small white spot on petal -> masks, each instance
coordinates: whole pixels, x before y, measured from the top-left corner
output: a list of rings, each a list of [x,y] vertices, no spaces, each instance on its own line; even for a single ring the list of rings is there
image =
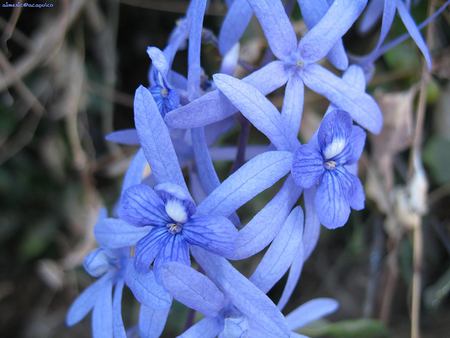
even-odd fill
[[[183,223],[187,221],[188,214],[183,204],[179,201],[170,199],[171,200],[168,200],[165,206],[165,210],[169,217],[174,221],[178,223]]]
[[[341,138],[337,138],[333,140],[331,144],[330,144],[325,148],[324,155],[326,159],[330,159],[342,152],[346,144],[346,143],[345,139]]]

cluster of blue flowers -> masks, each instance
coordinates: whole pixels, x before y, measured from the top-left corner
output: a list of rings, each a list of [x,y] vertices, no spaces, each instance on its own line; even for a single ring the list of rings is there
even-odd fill
[[[384,43],[397,12],[430,66],[430,54],[418,28],[409,14],[409,1],[395,0],[337,0],[297,0],[308,32],[299,40],[289,19],[290,6],[278,0],[227,0],[228,10],[218,37],[202,27],[208,0],[192,0],[185,18],[179,19],[164,50],[149,46],[147,52],[152,62],[149,74],[150,87],[140,86],[136,91],[134,101],[135,129],[118,131],[106,136],[109,141],[139,146],[125,176],[121,195],[110,217],[103,211],[94,230],[99,247],[86,257],[84,267],[97,281],[81,293],[67,313],[67,325],[74,325],[92,311],[93,337],[158,337],[162,334],[174,298],[204,316],[179,336],[186,337],[303,337],[294,330],[337,310],[337,301],[328,298],[313,299],[285,316],[282,312],[298,283],[303,266],[317,243],[321,225],[333,229],[345,226],[351,211],[364,209],[364,190],[357,174],[357,165],[365,144],[366,132],[379,133],[382,127],[382,114],[376,102],[364,89],[373,72],[373,64],[379,56],[404,38]],[[270,49],[266,63],[242,79],[233,77],[239,61],[239,42],[253,14],[258,19]],[[330,104],[317,131],[307,143],[301,144],[298,138],[302,117],[305,86],[328,99]],[[249,145],[241,141],[237,147],[218,147],[216,140],[237,124],[239,113],[270,140],[266,146]],[[347,54],[342,38],[361,16],[355,28],[366,32],[382,17],[379,39],[373,50],[363,57]],[[235,210],[285,177],[284,183],[271,200],[246,224],[242,224]],[[221,72],[209,78],[201,67],[201,46],[204,39],[215,42],[222,56]],[[140,306],[138,323],[125,328],[121,306],[124,286],[130,289]],[[245,259],[267,248],[266,252],[251,276],[244,276],[228,261]],[[214,161],[233,160],[244,153],[243,159],[234,172],[221,182],[214,168]],[[172,65],[176,52],[188,48],[188,77],[173,71]],[[282,294],[276,305],[266,294],[288,272],[288,277]],[[281,112],[264,96],[285,85],[283,106]],[[336,71],[332,72],[320,64],[325,57]],[[297,203],[303,193],[303,210]]]

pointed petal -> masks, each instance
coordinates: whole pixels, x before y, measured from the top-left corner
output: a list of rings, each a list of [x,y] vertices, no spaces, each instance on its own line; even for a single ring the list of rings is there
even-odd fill
[[[296,257],[298,248],[302,245],[302,237],[304,217],[302,209],[298,206],[290,214],[285,223],[265,254],[263,258],[250,278],[251,281],[261,290],[266,293],[280,280],[292,264],[294,258]]]
[[[122,297],[124,282],[121,278],[117,283],[114,290],[113,303],[112,308],[113,306],[113,326],[114,338],[127,338],[126,332],[124,326],[122,316],[122,309],[121,305],[122,301]]]
[[[127,247],[135,245],[142,237],[146,236],[151,229],[151,227],[139,227],[133,226],[119,219],[107,218],[96,224],[94,230],[95,237],[98,243],[102,246],[111,249],[115,249]]]
[[[164,203],[152,188],[145,184],[139,184],[131,187],[126,190],[122,197],[118,212],[120,218],[136,226],[165,226],[170,220],[165,211]]]
[[[191,130],[192,141],[192,145],[194,153],[196,164],[196,169],[198,173],[200,181],[205,192],[207,195],[220,185],[220,181],[214,168],[207,144],[206,145],[205,134],[203,128],[196,128]]]
[[[66,318],[66,324],[71,327],[80,321],[89,313],[96,303],[98,298],[101,294],[101,291],[104,287],[107,281],[111,279],[111,274],[107,274],[95,282],[83,291],[75,300],[70,307],[67,313]]]
[[[290,21],[280,0],[248,0],[248,2],[252,7],[255,14],[259,21],[273,53],[278,59],[285,60],[295,51],[297,40],[294,30]]]
[[[164,309],[154,309],[145,305],[141,305],[139,315],[139,337],[144,338],[159,338],[163,331],[166,324],[170,309],[170,306]]]
[[[194,257],[204,270],[208,276],[219,288],[237,309],[244,315],[254,321],[259,323],[266,337],[270,337],[289,338],[289,331],[283,315],[279,311],[270,299],[260,290],[241,274],[225,259],[209,253],[198,247],[193,247],[192,250]]]
[[[125,145],[138,145],[140,144],[138,135],[136,129],[123,129],[125,130],[120,130],[112,132],[106,135],[105,138],[107,141]]]
[[[309,188],[313,186],[319,181],[325,170],[324,165],[324,160],[319,150],[315,147],[309,144],[299,146],[294,154],[294,157],[291,171],[295,182],[299,186],[303,188]]]
[[[139,240],[136,245],[136,253],[135,264],[136,268],[139,272],[144,273],[149,270],[151,265],[162,249],[165,244],[169,241],[172,235],[168,232],[166,226],[162,226],[153,228],[147,235]]]
[[[236,260],[245,259],[261,251],[273,240],[280,230],[294,205],[300,196],[302,189],[295,184],[291,176],[288,177],[280,190],[265,207],[258,212],[249,222],[244,228],[240,230],[236,242],[236,248],[235,252],[230,258]]]
[[[156,258],[154,264],[154,269],[156,274],[158,274],[162,266],[169,262],[179,262],[188,266],[190,266],[190,261],[189,248],[188,244],[181,235],[171,235]]]
[[[361,156],[362,153],[364,148],[366,138],[366,134],[363,129],[357,126],[353,126],[352,129],[352,133],[350,138],[351,150],[351,154],[348,154],[346,162],[348,164],[352,164],[357,162]]]
[[[112,281],[110,278],[103,286],[98,296],[97,301],[95,305],[93,310],[92,323],[92,330],[94,338],[108,338],[113,337],[113,324],[112,301]]]
[[[194,216],[183,226],[183,235],[190,244],[199,246],[209,251],[213,252],[222,256],[227,257],[234,253],[235,244],[235,240],[238,234],[237,230],[231,221],[225,217],[221,216]]]
[[[342,78],[347,84],[352,86],[355,89],[364,93],[366,85],[366,80],[363,69],[357,65],[351,65],[344,73],[342,77]]]
[[[152,169],[152,173],[157,181],[161,183],[166,182],[170,182],[181,186],[186,187],[184,179],[170,137],[167,127],[164,122],[153,98],[150,92],[145,87],[141,86],[136,90],[134,102],[135,124],[144,153]]]
[[[373,28],[381,16],[383,11],[383,6],[384,0],[373,0],[368,2],[369,3],[364,14],[362,16],[361,20],[360,20],[358,29],[361,33],[365,34],[366,33]]]
[[[296,138],[291,134],[286,132],[286,126],[280,114],[270,101],[253,86],[242,81],[225,74],[215,74],[213,77],[215,83],[218,88],[243,115],[258,129],[267,136],[277,149],[282,150],[290,149],[295,146],[295,142]]]
[[[292,155],[290,152],[276,151],[269,151],[255,157],[245,164],[229,177],[204,200],[200,204],[197,209],[197,214],[213,214],[219,216],[228,216],[259,193],[270,187],[288,172],[292,163]]]
[[[349,114],[344,111],[336,109],[328,113],[323,119],[319,128],[317,137],[320,149],[325,160],[338,158],[345,150],[350,143],[350,137],[352,133],[352,120]]]
[[[318,0],[314,1],[304,0],[297,0],[298,3],[301,9],[302,16],[304,19],[305,23],[309,29],[313,28],[322,18],[326,13],[330,6],[326,0]],[[337,68],[342,70],[348,68],[348,58],[345,51],[342,41],[339,39],[329,52],[327,56],[331,63]]]
[[[425,59],[429,70],[431,70],[431,64],[432,62],[430,53],[427,45],[420,33],[418,28],[404,4],[401,0],[396,0],[397,9],[400,16],[406,28],[418,47],[422,53]]]
[[[224,119],[232,115],[238,110],[230,103],[226,97],[217,90],[214,90],[187,104],[170,112],[165,116],[165,120],[168,125],[173,128],[177,128],[186,129],[204,126]],[[283,62],[279,61],[274,61],[244,78],[243,81],[256,87],[262,94],[268,94],[284,85],[288,76]]]
[[[165,56],[161,50],[159,48],[151,46],[147,48],[147,53],[150,58],[152,61],[152,66],[155,67],[158,72],[165,77],[166,77],[170,68]]]
[[[148,163],[145,157],[142,149],[139,149],[134,156],[125,175],[123,182],[121,192],[122,196],[126,190],[130,187],[141,183],[143,178],[144,170]]]
[[[224,55],[237,43],[238,43],[245,31],[252,17],[253,13],[252,9],[246,0],[235,0],[229,8],[225,17],[222,23],[218,39],[219,39],[219,49],[221,54]]]
[[[202,71],[200,63],[200,53],[202,33],[203,23],[207,0],[192,0],[190,4],[188,17],[190,22],[189,34],[188,57],[188,96],[191,100],[199,96],[200,88],[200,80]]]
[[[305,219],[305,226],[303,236],[304,260],[308,259],[311,254],[316,246],[320,235],[320,224],[318,216],[316,209],[315,203],[316,187],[310,189],[304,190]]]
[[[302,58],[307,62],[317,62],[328,54],[331,49],[349,29],[358,17],[364,8],[368,0],[343,0],[341,1],[334,1],[326,13],[322,18],[300,41],[298,49]]]
[[[162,281],[164,286],[174,298],[188,307],[200,312],[206,316],[216,317],[225,305],[225,299],[222,293],[207,277],[193,269],[183,264],[176,262],[172,262],[162,266],[160,273]]]
[[[371,1],[380,3],[383,2],[382,16],[382,20],[380,32],[378,40],[376,45],[373,50],[370,54],[374,53],[378,50],[385,40],[388,35],[389,31],[391,30],[395,15],[396,11],[396,1],[389,1],[386,0],[382,1]],[[381,12],[376,14],[381,15]],[[378,8],[375,9],[378,10]]]
[[[303,327],[308,324],[323,317],[336,311],[339,306],[338,302],[336,300],[329,298],[316,298],[305,303],[300,306],[287,315],[286,317],[289,327],[293,331]]]
[[[229,75],[233,75],[235,72],[238,64],[239,58],[240,47],[239,43],[236,43],[223,57],[221,64],[220,71],[220,73],[228,74]]]
[[[177,338],[196,338],[200,337],[205,338],[213,338],[217,337],[223,328],[223,324],[216,318],[212,318],[208,317],[203,319],[196,323],[192,326],[186,331]]]
[[[350,193],[349,199],[350,207],[355,210],[360,210],[364,209],[365,201],[365,196],[363,187],[360,180],[357,176],[351,175],[353,180],[352,185],[352,189]]]
[[[324,96],[339,108],[347,112],[351,115],[352,119],[363,127],[374,133],[380,133],[382,125],[382,114],[377,104],[373,98],[366,93],[362,93],[351,86],[341,79],[319,65],[310,65],[304,68],[302,75],[305,85],[314,91]]]
[[[284,126],[289,130],[295,141],[297,141],[298,134],[300,129],[303,110],[304,96],[304,86],[302,81],[300,77],[296,76],[291,76],[288,81],[286,86],[281,115],[284,122]],[[298,142],[294,142],[297,146]]]
[[[171,296],[165,290],[156,280],[153,271],[149,271],[145,273],[140,273],[135,270],[133,262],[128,262],[125,278],[126,283],[139,303],[150,307],[154,309],[164,309],[170,307],[172,302]]]
[[[348,200],[349,193],[351,189],[352,179],[350,174],[348,174],[345,169],[337,168],[332,172],[327,171],[323,176],[322,181],[317,190],[315,201],[316,210],[319,216],[320,223],[329,229],[334,229],[343,226],[347,222],[350,212],[350,206]]]
[[[304,254],[303,245],[299,245],[296,256],[294,259],[290,268],[287,280],[281,296],[277,306],[281,310],[279,311],[283,310],[287,303],[290,299],[297,285],[300,278],[304,263]]]

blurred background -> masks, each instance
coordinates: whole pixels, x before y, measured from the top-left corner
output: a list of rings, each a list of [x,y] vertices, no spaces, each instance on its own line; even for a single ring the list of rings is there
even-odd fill
[[[175,0],[85,0],[31,1],[53,6],[42,8],[6,8],[0,0],[0,337],[90,337],[90,317],[72,328],[65,328],[64,317],[72,301],[92,280],[80,267],[85,254],[95,246],[92,229],[101,205],[111,207],[118,195],[123,174],[135,149],[106,142],[103,136],[111,131],[133,127],[132,95],[139,84],[148,85],[147,76],[149,65],[145,47],[152,45],[162,48],[177,20],[184,15],[189,1]],[[367,194],[366,210],[352,213],[349,225],[335,231],[323,230],[318,247],[305,266],[301,281],[287,308],[287,312],[313,297],[334,297],[342,305],[335,315],[303,330],[312,337],[410,337],[412,295],[421,301],[420,324],[424,338],[450,337],[450,106],[450,13],[447,9],[431,26],[426,35],[434,60],[431,76],[423,70],[421,54],[410,40],[390,51],[377,63],[376,72],[369,89],[381,106],[385,116],[385,127],[380,136],[370,138],[360,165],[360,172]],[[240,77],[259,65],[267,47],[257,22],[253,19],[241,46]],[[300,139],[307,140],[315,130],[328,104],[323,98],[307,91]],[[354,54],[367,52],[376,42],[379,26],[362,36],[354,27],[345,37],[346,46]],[[208,76],[218,71],[220,59],[214,39],[203,43],[202,62]],[[182,332],[188,311],[178,303],[174,305],[164,337],[173,337]],[[204,26],[217,33],[226,10],[224,2],[211,0]],[[268,201],[278,187],[272,187],[239,211],[244,222]],[[445,1],[422,1],[411,8],[416,22],[420,22]],[[126,322],[135,323],[137,311],[127,293],[123,312]],[[236,264],[243,273],[250,274],[260,256]],[[182,50],[176,57],[174,68],[184,74],[187,54]],[[239,133],[238,127],[220,140],[220,144],[236,145]],[[302,35],[306,30],[296,7],[292,16],[297,32]],[[227,177],[231,163],[217,163],[218,176]],[[249,143],[265,143],[265,139],[252,128]],[[397,18],[390,36],[396,36],[406,31]],[[275,299],[281,294],[284,279],[268,294]],[[269,96],[278,107],[282,104],[282,90]],[[420,283],[418,291],[413,288],[413,278]]]

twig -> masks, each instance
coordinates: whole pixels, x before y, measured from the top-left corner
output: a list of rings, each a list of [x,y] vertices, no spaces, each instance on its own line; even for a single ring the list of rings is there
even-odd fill
[[[19,18],[21,14],[22,8],[21,6],[17,7],[14,7],[12,14],[9,21],[8,21],[4,31],[1,37],[1,41],[4,49],[9,55],[7,43],[13,34]],[[19,0],[18,2],[20,3],[23,1]]]
[[[151,10],[167,12],[175,13],[180,14],[185,14],[188,7],[188,2],[184,1],[174,0],[154,0],[150,1],[142,0],[120,0],[120,3],[125,5],[137,7]],[[217,2],[214,2],[209,5],[205,14],[213,16],[224,16],[226,12],[225,7],[221,4]]]
[[[421,299],[423,252],[423,237],[422,220],[420,217],[417,223],[413,230],[413,269],[412,292],[411,317],[411,338],[420,338],[420,309]],[[409,164],[410,177],[420,169],[417,168],[420,164],[421,149],[426,106],[427,86],[429,75],[425,62],[423,62],[418,105],[415,129]],[[431,23],[427,30],[426,41],[431,48],[432,45],[433,23]],[[428,16],[431,16],[437,1],[431,0],[428,10]]]
[[[19,78],[23,78],[33,70],[41,63],[47,60],[50,54],[57,48],[67,32],[67,30],[77,17],[87,0],[72,0],[66,12],[63,12],[60,16],[43,29],[34,39],[33,52],[28,53],[13,65],[14,72],[10,72],[0,78],[0,91],[1,91],[9,87]]]

